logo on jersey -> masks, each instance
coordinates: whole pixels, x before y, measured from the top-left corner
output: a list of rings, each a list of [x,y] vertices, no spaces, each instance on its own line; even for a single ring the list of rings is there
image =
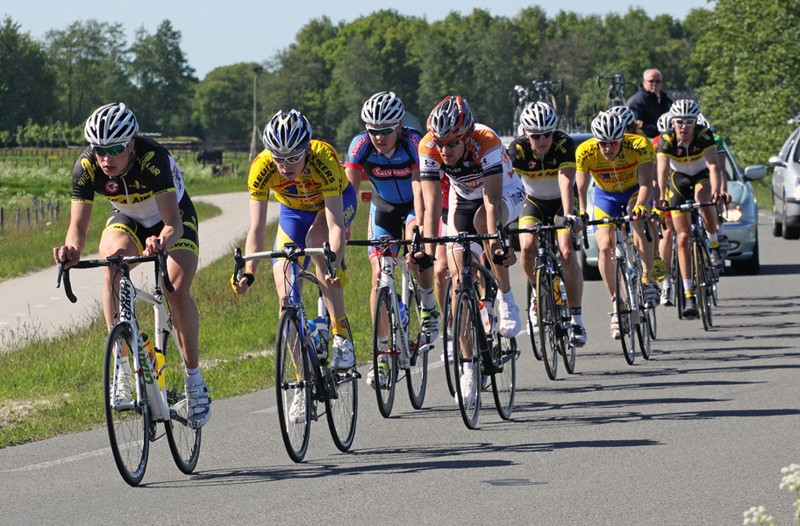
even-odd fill
[[[536,160],[532,160],[528,162],[528,169],[533,170],[535,170],[536,169],[538,164]]]
[[[384,169],[377,166],[371,170],[372,175],[377,178],[404,178],[410,176],[412,171],[410,167],[395,169],[390,168]]]
[[[365,136],[360,136],[358,140],[353,146],[350,152],[350,157],[355,158],[359,153],[361,149],[368,140]]]
[[[105,184],[105,189],[108,194],[115,194],[119,192],[120,187],[119,183],[114,180],[110,180]]]
[[[687,153],[684,147],[679,147],[677,148],[676,149],[676,155],[680,157],[682,156],[686,156],[687,154]]]

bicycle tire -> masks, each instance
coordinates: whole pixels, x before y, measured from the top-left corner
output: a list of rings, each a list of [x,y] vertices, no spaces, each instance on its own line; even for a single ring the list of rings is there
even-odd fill
[[[615,311],[617,312],[622,350],[626,361],[629,365],[633,365],[635,361],[636,351],[635,346],[636,332],[633,316],[633,297],[627,270],[627,265],[624,258],[616,258],[616,275],[615,300]]]
[[[526,315],[528,331],[534,356],[539,361],[543,361],[543,355],[540,346],[536,343],[539,338],[538,333],[539,330],[538,323],[534,323],[530,318],[531,306],[536,296],[534,286],[528,281],[527,288],[527,310],[525,311]]]
[[[645,307],[644,305],[643,298],[640,298],[639,311],[640,309],[640,318],[637,324],[637,340],[638,338],[640,352],[645,360],[649,360],[652,354],[652,337],[650,317],[655,315],[655,309]]]
[[[695,286],[699,315],[703,323],[704,330],[709,331],[712,326],[711,301],[709,294],[709,277],[707,272],[706,261],[704,254],[704,249],[700,246],[699,242],[693,242],[693,256],[695,275]]]
[[[452,307],[452,281],[448,278],[444,298],[443,317],[443,360],[447,387],[451,397],[454,397],[456,394],[454,382],[452,378],[452,364],[448,357],[448,342],[452,346],[452,320],[453,316]]]
[[[476,303],[470,291],[462,290],[457,293],[453,324],[453,346],[454,350],[453,363],[453,380],[455,385],[456,397],[462,419],[466,427],[474,430],[477,426],[480,410],[480,403],[482,380],[481,356],[479,342],[478,324],[482,323],[476,309]],[[463,374],[471,374],[474,394],[462,392],[462,378]],[[472,356],[468,358],[464,357],[464,351],[468,351]]]
[[[149,456],[151,419],[143,375],[134,373],[128,376],[126,383],[133,397],[132,401],[123,405],[112,401],[115,394],[120,360],[127,360],[131,371],[136,371],[132,350],[138,347],[133,344],[134,337],[132,327],[128,322],[120,322],[112,328],[107,338],[104,363],[104,400],[107,429],[111,448],[117,469],[125,482],[132,486],[137,486],[144,477]],[[124,345],[128,350],[127,357],[122,357],[120,353]]]
[[[491,378],[492,389],[495,406],[500,417],[504,420],[510,419],[514,406],[516,386],[516,361],[519,354],[515,338],[506,338],[496,334],[499,341],[495,345],[495,369],[503,369],[495,371]]]
[[[556,303],[557,312],[559,317],[559,322],[557,326],[556,332],[559,354],[561,354],[565,368],[568,374],[574,374],[576,358],[576,351],[575,346],[571,344],[569,331],[571,316],[567,298],[562,297],[561,303]],[[559,265],[555,271],[561,283],[565,283],[563,271]]]
[[[312,381],[308,362],[307,347],[310,343],[301,341],[299,329],[299,317],[296,309],[291,308],[284,310],[280,318],[275,357],[275,386],[277,410],[282,439],[288,454],[294,462],[301,462],[307,453],[309,443],[312,408]],[[300,396],[305,409],[301,415],[293,417],[290,411],[296,396]]]
[[[536,270],[537,322],[539,329],[539,341],[546,373],[550,380],[556,380],[557,375],[559,355],[557,330],[557,326],[559,322],[553,295],[551,274],[544,267]]]
[[[678,313],[678,318],[682,320],[683,318],[683,311],[685,308],[685,290],[680,266],[678,248],[675,235],[673,235],[673,246],[671,270],[673,278],[672,280],[675,298],[674,303]]]
[[[202,428],[193,429],[188,423],[188,404],[185,392],[183,367],[178,367],[168,362],[164,370],[167,399],[170,410],[171,420],[164,423],[165,430],[170,451],[174,461],[179,470],[185,474],[193,473],[199,460],[202,438]],[[173,344],[169,345],[171,340],[168,334],[161,344],[164,349],[165,360],[171,360],[173,356],[180,358],[177,347]],[[180,359],[180,365],[184,361]]]
[[[410,358],[409,368],[406,372],[406,381],[410,403],[414,409],[421,409],[425,400],[428,376],[428,356],[431,345],[424,344],[422,336],[421,299],[421,293],[412,276],[407,293],[406,309],[409,317],[409,323],[407,330]]]
[[[378,408],[381,415],[385,418],[390,418],[395,398],[398,372],[398,354],[399,344],[396,340],[394,328],[397,324],[393,320],[393,306],[389,288],[384,287],[377,291],[373,323],[372,354],[372,365],[376,380],[374,389]],[[385,363],[387,369],[385,386],[380,386],[377,380],[380,363]],[[382,347],[381,339],[386,339],[385,347]]]
[[[336,398],[326,398],[325,402],[327,422],[334,444],[340,451],[345,452],[349,451],[354,441],[356,430],[358,406],[358,375],[355,370],[335,371],[330,372],[336,394]]]

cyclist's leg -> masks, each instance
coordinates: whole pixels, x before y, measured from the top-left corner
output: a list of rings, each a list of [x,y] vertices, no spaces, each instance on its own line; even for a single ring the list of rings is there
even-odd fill
[[[99,243],[99,254],[102,259],[113,255],[134,256],[142,253],[144,246],[144,240],[148,232],[144,227],[115,209],[109,215]],[[114,293],[118,288],[120,276],[113,268],[105,267],[104,272],[103,307],[106,323],[109,330],[116,324],[115,313],[119,312],[117,305],[118,299]]]
[[[684,294],[686,298],[683,314],[684,319],[693,319],[697,313],[695,304],[694,291],[694,282],[692,274],[691,226],[690,221],[691,214],[687,212],[673,211],[671,215],[676,235],[680,273],[683,284]],[[670,206],[674,207],[684,203],[688,199],[692,199],[694,195],[693,184],[686,175],[673,172],[669,182],[671,195],[670,200]]]
[[[716,207],[707,206],[700,209],[703,219],[703,224],[709,238],[712,255],[712,265],[719,267],[724,266],[724,262],[721,257],[719,251],[719,246],[718,231],[719,227]],[[712,198],[710,183],[709,178],[700,178],[695,185],[695,200],[698,202],[709,202]]]

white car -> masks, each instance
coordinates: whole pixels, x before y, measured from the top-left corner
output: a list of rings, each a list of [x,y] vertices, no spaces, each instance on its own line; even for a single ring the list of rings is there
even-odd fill
[[[772,232],[774,236],[786,239],[800,239],[800,126],[787,139],[777,156],[770,157],[769,164],[774,168],[772,179],[773,207]]]

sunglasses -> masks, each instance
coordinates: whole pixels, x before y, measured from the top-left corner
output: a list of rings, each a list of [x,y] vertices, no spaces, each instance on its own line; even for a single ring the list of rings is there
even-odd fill
[[[696,124],[696,119],[682,119],[674,118],[673,120],[676,125],[687,126],[691,126]]]
[[[396,130],[397,126],[395,125],[393,126],[379,129],[367,128],[366,129],[370,135],[375,136],[388,136]]]
[[[272,158],[276,164],[295,164],[302,160],[305,155],[305,151],[298,154],[287,157],[280,157],[273,155]]]
[[[542,140],[550,138],[553,134],[552,130],[551,132],[539,133],[530,133],[526,132],[527,137],[531,139],[538,140]]]
[[[434,139],[434,144],[439,148],[444,148],[446,147],[451,149],[457,147],[462,141],[461,139],[457,139],[445,142]]]
[[[97,146],[92,146],[93,150],[98,156],[102,157],[109,156],[114,157],[120,155],[125,149],[130,142],[131,141],[127,141],[126,143],[120,144],[105,147]]]
[[[597,144],[601,147],[616,147],[619,143],[619,141],[605,141],[597,140]]]

